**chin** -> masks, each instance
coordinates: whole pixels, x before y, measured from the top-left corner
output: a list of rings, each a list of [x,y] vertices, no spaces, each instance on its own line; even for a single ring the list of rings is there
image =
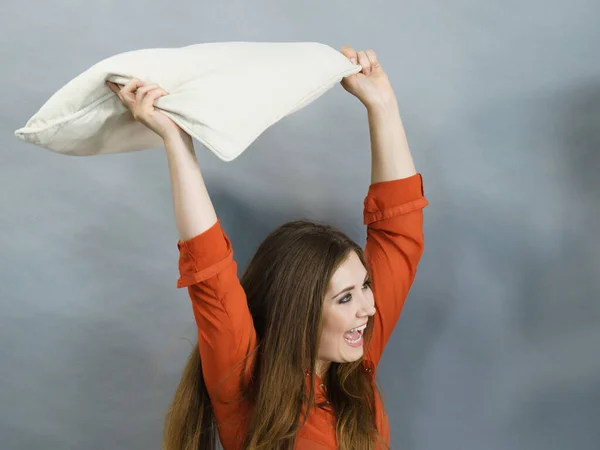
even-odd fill
[[[354,349],[350,349],[350,351],[348,351],[344,352],[344,356],[343,358],[344,362],[354,362],[358,360],[363,357],[363,351],[362,347],[360,348]]]

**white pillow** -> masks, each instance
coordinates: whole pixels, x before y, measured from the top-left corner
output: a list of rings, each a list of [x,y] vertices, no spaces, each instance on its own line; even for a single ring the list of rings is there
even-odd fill
[[[18,138],[59,153],[80,156],[128,152],[159,147],[163,143],[157,135],[138,122],[105,83],[106,79],[123,85],[134,78],[159,85],[170,94],[157,100],[156,106],[193,137],[202,143],[224,161],[234,160],[262,133],[274,123],[311,103],[345,77],[360,72],[362,66],[353,64],[340,52],[324,44],[311,42],[283,43],[230,42],[198,44],[177,48],[144,49],[118,54],[99,62],[58,90],[24,126],[14,133]]]

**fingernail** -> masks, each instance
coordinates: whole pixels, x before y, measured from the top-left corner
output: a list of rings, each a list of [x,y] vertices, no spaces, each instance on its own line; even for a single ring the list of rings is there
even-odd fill
[[[357,64],[357,59],[355,58],[351,58],[350,60],[352,64]]]

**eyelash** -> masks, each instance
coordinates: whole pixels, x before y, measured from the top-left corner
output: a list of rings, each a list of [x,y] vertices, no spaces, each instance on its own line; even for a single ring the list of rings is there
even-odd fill
[[[351,294],[347,294],[347,295],[341,298],[338,302],[339,304],[343,304],[347,303],[351,300],[352,296]],[[363,288],[371,288],[371,280],[367,280],[363,285]]]

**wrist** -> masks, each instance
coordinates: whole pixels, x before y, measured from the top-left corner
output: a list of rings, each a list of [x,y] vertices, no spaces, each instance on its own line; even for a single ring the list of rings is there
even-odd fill
[[[394,116],[399,114],[399,106],[395,96],[390,97],[378,99],[369,103],[365,105],[369,116],[385,118],[387,116]]]
[[[368,120],[370,128],[375,127],[387,126],[390,125],[403,127],[403,126],[398,105],[395,101],[394,103],[383,103],[367,108],[368,116]]]
[[[175,128],[173,128],[168,131],[160,134],[165,144],[166,145],[173,142],[178,141],[183,141],[186,143],[191,143],[192,139],[190,135],[184,131],[178,126]]]

